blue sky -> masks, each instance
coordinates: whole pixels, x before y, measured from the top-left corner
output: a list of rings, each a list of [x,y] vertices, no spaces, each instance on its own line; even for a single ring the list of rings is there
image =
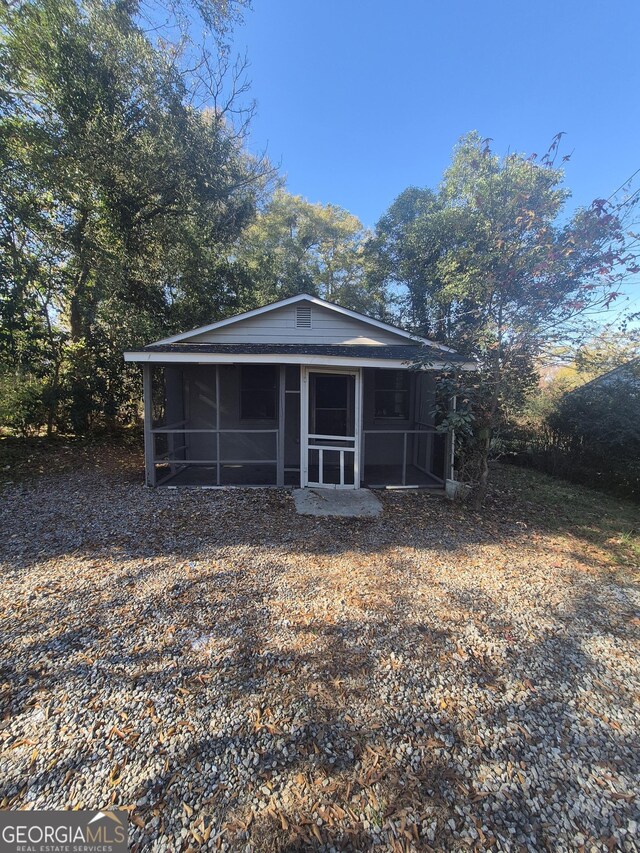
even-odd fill
[[[640,29],[639,0],[564,0],[529,2],[518,0],[397,0],[393,3],[381,0],[255,0],[234,35],[234,50],[248,52],[252,90],[258,110],[252,125],[250,147],[257,151],[266,146],[271,160],[280,163],[289,191],[323,203],[331,202],[346,208],[371,226],[407,185],[437,186],[457,138],[471,129],[492,138],[495,151],[543,152],[556,131],[566,131],[565,152],[574,151],[565,179],[578,205],[613,192],[640,164],[640,64],[634,42]]]

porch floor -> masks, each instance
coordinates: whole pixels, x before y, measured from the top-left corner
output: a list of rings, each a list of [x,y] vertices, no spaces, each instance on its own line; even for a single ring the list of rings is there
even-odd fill
[[[220,472],[221,486],[276,486],[276,469],[274,464],[266,465],[255,464],[243,465],[229,465],[222,463]],[[157,473],[157,485],[162,486],[188,486],[211,487],[217,485],[217,471],[215,465],[187,465],[169,477],[169,468],[164,471],[159,469]]]
[[[368,487],[402,486],[402,465],[364,465],[363,483]],[[439,489],[445,488],[443,482],[434,476],[425,472],[413,465],[407,464],[405,485]]]
[[[274,464],[264,465],[257,464],[239,465],[230,465],[222,463],[221,468],[221,486],[276,486],[276,471]],[[161,486],[216,487],[216,465],[187,465],[170,476],[169,467],[157,469],[157,484]],[[362,485],[372,488],[402,485],[402,465],[365,465]],[[444,485],[439,479],[422,471],[414,466],[408,464],[406,475],[406,486],[415,486],[423,488],[443,489]],[[300,482],[299,472],[294,470],[285,471],[285,486],[290,487],[298,487]]]

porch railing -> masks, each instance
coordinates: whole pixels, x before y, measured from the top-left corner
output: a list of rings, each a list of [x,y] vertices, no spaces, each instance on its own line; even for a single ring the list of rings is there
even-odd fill
[[[151,432],[153,447],[153,466],[169,466],[169,471],[157,484],[163,484],[182,471],[192,466],[211,466],[215,468],[215,485],[222,485],[222,468],[226,465],[271,465],[275,467],[274,485],[278,478],[278,472],[281,467],[279,429],[246,429],[186,428],[183,421],[167,426],[155,427]],[[445,484],[443,478],[434,471],[434,457],[441,453],[444,467],[446,456],[446,436],[432,428],[418,428],[410,430],[364,430],[362,434],[360,479],[371,485],[422,486],[426,485],[437,486]],[[231,452],[223,446],[225,436],[253,438],[260,436],[273,436],[273,452],[259,452],[250,456]],[[340,452],[340,484],[345,480],[345,453],[354,453],[355,447],[324,445],[318,440],[337,439],[346,443],[348,437],[310,436],[309,450],[325,451],[331,450]],[[187,457],[187,452],[192,449],[189,438],[196,435],[214,436],[215,455],[202,458]],[[385,440],[384,451],[376,451],[374,441],[377,437]],[[372,468],[380,470],[381,477],[378,483],[368,475]],[[166,448],[158,452],[157,439],[166,435]]]
[[[338,487],[353,487],[357,469],[355,464],[356,436],[341,436],[322,434],[311,434],[307,435],[307,451],[310,458],[313,451],[318,451],[318,479],[316,483],[309,475],[309,485],[330,485]],[[324,465],[325,453],[337,454],[339,459],[338,472],[338,482],[324,480],[325,469]],[[351,463],[345,466],[345,453],[350,454]]]
[[[187,421],[181,421],[169,426],[157,427],[151,430],[153,446],[153,465],[169,465],[170,473],[159,481],[158,486],[190,466],[216,466],[216,485],[221,486],[221,468],[226,465],[273,465],[276,469],[276,479],[280,461],[279,454],[278,429],[256,429],[176,428]],[[227,456],[221,445],[221,438],[227,435],[246,436],[253,437],[259,435],[273,435],[275,439],[275,450],[272,458],[268,455],[258,458],[241,458],[236,455]],[[179,458],[180,454],[190,449],[188,437],[192,435],[210,435],[215,437],[215,458]],[[159,436],[167,436],[167,450],[157,453],[157,440]],[[176,436],[181,436],[183,443],[176,446]]]

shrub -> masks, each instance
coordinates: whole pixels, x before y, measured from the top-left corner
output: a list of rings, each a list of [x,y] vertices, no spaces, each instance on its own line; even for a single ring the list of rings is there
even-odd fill
[[[0,424],[18,432],[25,437],[39,432],[47,422],[51,401],[51,389],[46,381],[34,377],[22,378],[13,376],[9,377],[5,376],[0,379]]]
[[[600,487],[624,496],[640,498],[640,359],[617,369],[602,377],[558,398],[548,397],[539,417],[533,416],[525,420],[511,433],[511,443],[517,461],[574,481]]]

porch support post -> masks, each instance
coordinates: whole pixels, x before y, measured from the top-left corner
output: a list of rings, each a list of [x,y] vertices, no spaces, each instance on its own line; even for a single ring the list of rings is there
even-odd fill
[[[285,394],[286,368],[281,364],[279,372],[279,400],[278,423],[277,446],[277,486],[284,487],[284,462],[285,440]]]
[[[355,427],[354,434],[355,438],[354,467],[354,488],[357,489],[361,488],[363,476],[364,476],[363,458],[361,449],[363,440],[364,430],[364,368],[357,368],[355,382]]]
[[[308,458],[309,454],[307,449],[308,441],[309,401],[309,393],[307,375],[307,370],[304,365],[300,365],[300,487],[303,488],[307,486],[308,478]]]
[[[453,429],[448,432],[445,453],[445,464],[444,477],[445,481],[454,477],[455,456],[455,432]],[[457,398],[455,395],[451,398],[449,406],[450,410],[455,411],[457,407]]]
[[[220,389],[220,370],[219,365],[216,365],[215,377],[216,391],[215,403],[216,409],[216,431],[215,435],[216,443],[216,485],[221,486],[221,469],[220,450],[221,446],[220,437],[220,427],[221,423],[220,412],[220,402],[221,398]]]
[[[403,455],[402,478],[402,485],[405,486],[406,484],[407,462],[407,432],[404,432],[403,437]]]
[[[143,394],[144,416],[144,437],[145,459],[145,481],[147,486],[154,487],[156,484],[156,474],[154,460],[153,414],[152,387],[152,365],[146,362],[143,366]]]

